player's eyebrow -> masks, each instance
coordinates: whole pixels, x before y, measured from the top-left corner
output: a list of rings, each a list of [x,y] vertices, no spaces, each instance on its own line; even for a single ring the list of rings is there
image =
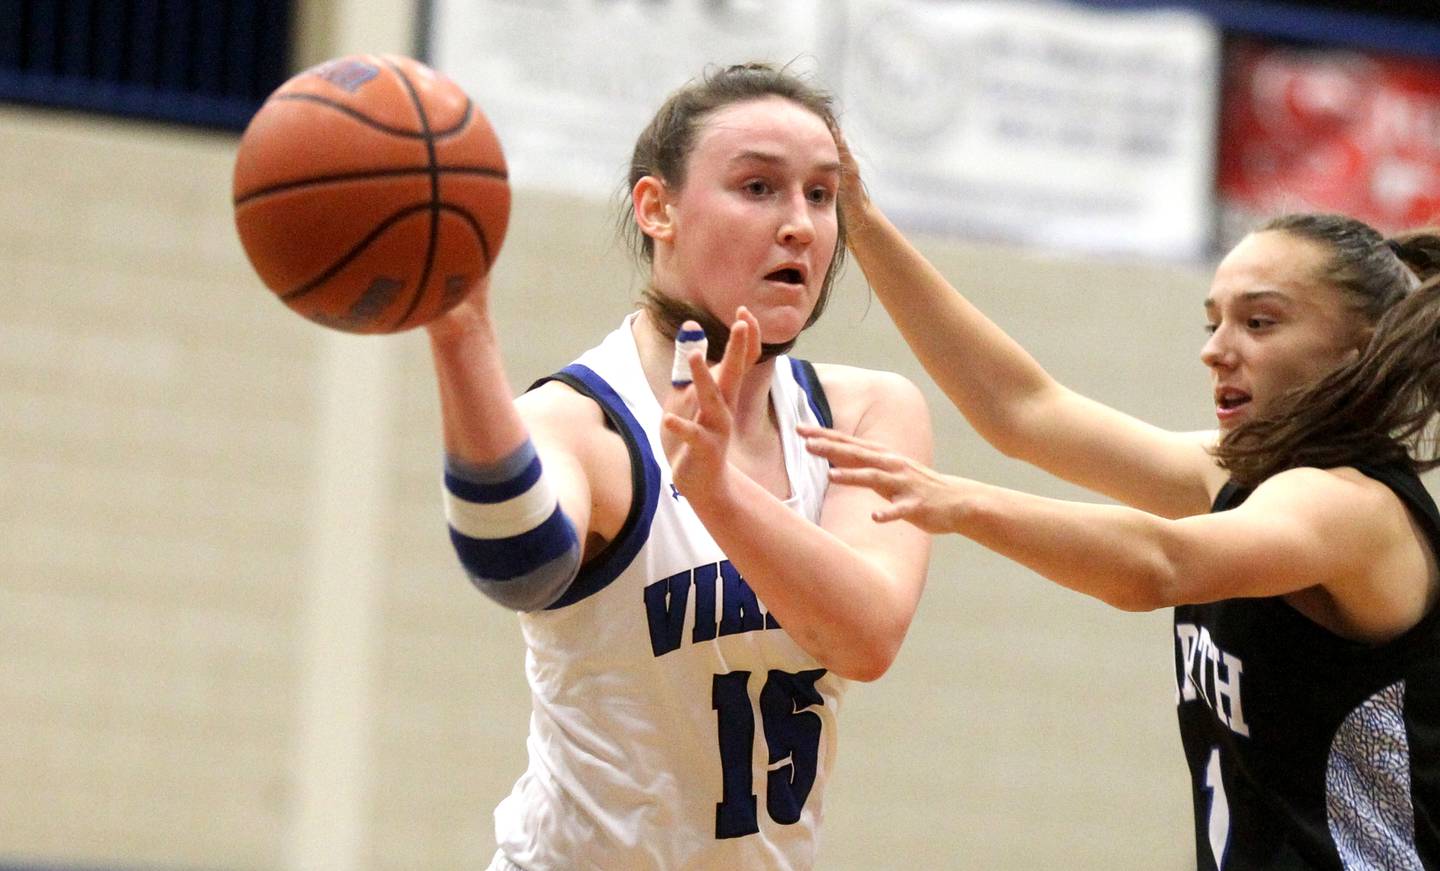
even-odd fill
[[[731,163],[758,162],[775,165],[783,164],[787,162],[784,158],[773,153],[750,149],[738,153],[731,158]],[[825,173],[840,173],[844,166],[838,161],[827,161],[815,165],[814,169]]]
[[[1290,297],[1282,292],[1270,290],[1258,290],[1241,293],[1238,298],[1242,302],[1250,303],[1274,300],[1284,302],[1289,301]],[[1207,297],[1204,301],[1203,306],[1208,312],[1216,308],[1217,304],[1213,298]]]

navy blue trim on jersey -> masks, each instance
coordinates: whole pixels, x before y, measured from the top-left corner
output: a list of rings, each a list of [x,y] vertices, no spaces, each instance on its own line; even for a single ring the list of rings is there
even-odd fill
[[[808,361],[791,357],[790,361],[795,380],[801,386],[805,393],[810,406],[818,421],[825,427],[829,428],[833,427],[833,416],[821,382],[812,364]]]
[[[594,559],[584,564],[566,592],[546,609],[556,609],[575,603],[602,590],[617,578],[631,563],[649,536],[660,492],[660,471],[650,447],[648,437],[623,400],[602,377],[584,365],[572,364],[560,372],[536,382],[530,389],[551,380],[563,383],[599,404],[610,425],[623,438],[630,456],[632,477],[632,493],[630,510],[619,532]]]

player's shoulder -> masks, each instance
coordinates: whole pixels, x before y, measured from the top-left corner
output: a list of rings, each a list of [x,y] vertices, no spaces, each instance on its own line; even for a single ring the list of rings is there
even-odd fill
[[[516,398],[516,407],[528,427],[540,430],[551,437],[567,441],[576,437],[584,437],[595,429],[605,429],[605,415],[597,401],[561,381],[549,379]]]
[[[813,363],[815,372],[832,403],[849,399],[916,404],[921,406],[925,404],[924,396],[917,385],[909,378],[896,372],[832,363]]]
[[[1327,501],[1345,509],[1365,512],[1373,509],[1380,503],[1394,498],[1389,486],[1352,467],[1323,468],[1303,466],[1283,470],[1269,477],[1256,487],[1256,494],[1265,497],[1283,496],[1301,502]]]
[[[814,363],[814,367],[835,416],[836,427],[843,431],[856,432],[861,419],[882,415],[928,423],[928,404],[920,388],[909,378],[896,372],[832,363]]]
[[[1351,467],[1324,468],[1296,467],[1279,472],[1259,484],[1246,503],[1262,509],[1275,508],[1284,510],[1324,531],[1323,535],[1339,537],[1350,536],[1369,540],[1385,532],[1402,533],[1409,529],[1409,511],[1403,501],[1387,484]]]

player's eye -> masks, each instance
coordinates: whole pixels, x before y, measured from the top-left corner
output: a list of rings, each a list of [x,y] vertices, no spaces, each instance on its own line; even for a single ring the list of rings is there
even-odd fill
[[[819,205],[825,205],[832,201],[834,197],[834,193],[830,188],[823,186],[818,186],[809,190],[808,199],[813,203]]]

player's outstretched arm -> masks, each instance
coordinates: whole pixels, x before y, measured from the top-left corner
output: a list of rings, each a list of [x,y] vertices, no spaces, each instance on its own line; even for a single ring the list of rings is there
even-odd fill
[[[487,303],[488,284],[482,283],[467,300],[427,327],[439,390],[445,453],[445,505],[452,543],[466,572],[479,589],[500,604],[519,611],[543,608],[561,595],[578,572],[589,519],[589,484],[575,457],[566,450],[565,442],[550,438],[547,425],[527,426],[512,396]]]
[[[664,422],[666,447],[676,484],[722,549],[792,638],[826,667],[847,679],[874,680],[885,672],[897,654],[921,596],[929,555],[929,536],[907,524],[876,525],[869,514],[881,503],[876,494],[856,488],[829,488],[818,525],[807,520],[727,461],[735,390],[759,350],[758,327],[744,314],[733,327],[726,354],[713,375],[698,352],[691,354],[690,369],[695,389],[671,396]],[[928,412],[918,388],[899,376],[843,367],[818,367],[838,426],[853,427],[909,456],[927,460],[932,446]]]
[[[1042,497],[939,473],[880,444],[824,429],[806,427],[807,448],[832,462],[831,479],[844,489],[865,488],[886,500],[872,515],[883,525],[900,519],[933,533],[958,533],[1062,585],[1126,610],[1145,610],[1231,598],[1280,596],[1315,589],[1325,607],[1312,617],[1341,635],[1370,642],[1386,641],[1413,626],[1429,608],[1424,585],[1397,583],[1397,578],[1426,576],[1425,558],[1414,537],[1406,509],[1385,486],[1352,470],[1291,469],[1266,480],[1238,508],[1171,520],[1124,506],[1090,504]]]
[[[1070,481],[1141,508],[1172,517],[1205,511],[1218,480],[1201,436],[1168,432],[1073,392],[1056,381],[1028,352],[958,292],[868,197],[848,148],[841,149],[848,172],[843,173],[840,203],[845,217],[849,248],[890,316],[928,373],[984,439],[1006,454],[1030,463]]]

